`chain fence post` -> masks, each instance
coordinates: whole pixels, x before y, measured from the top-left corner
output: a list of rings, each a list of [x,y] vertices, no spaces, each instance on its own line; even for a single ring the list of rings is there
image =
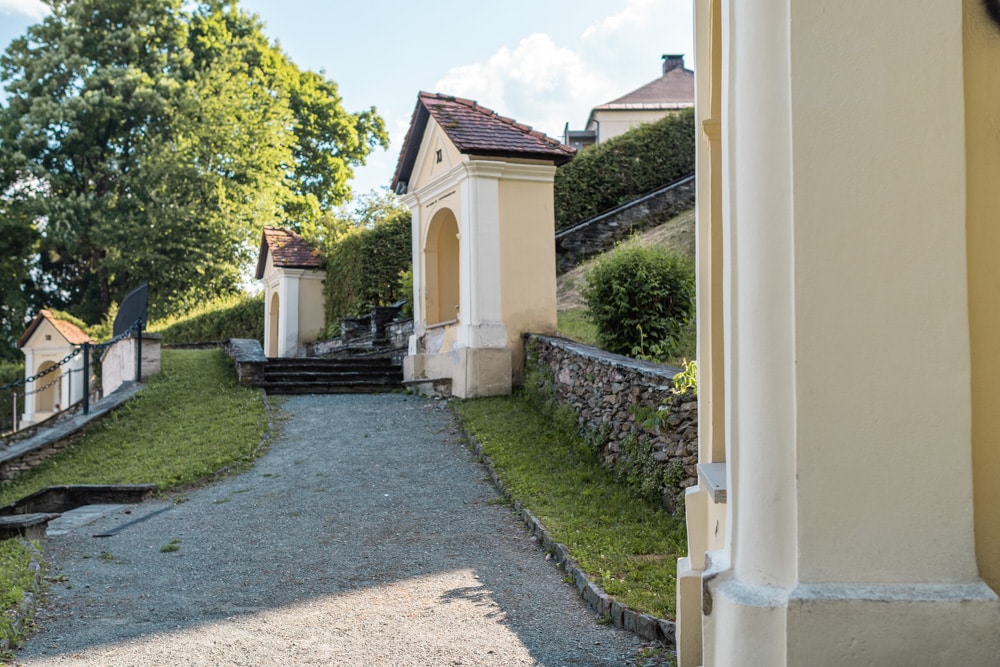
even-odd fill
[[[12,418],[13,432],[17,432],[18,428],[17,413],[17,396],[16,389],[12,391],[13,405],[13,413]]]
[[[83,414],[88,416],[90,405],[89,377],[90,357],[90,344],[86,342],[82,344],[84,358],[83,361]]]
[[[135,321],[136,335],[136,370],[135,381],[140,384],[141,381],[142,355],[142,331],[143,327],[141,318]]]

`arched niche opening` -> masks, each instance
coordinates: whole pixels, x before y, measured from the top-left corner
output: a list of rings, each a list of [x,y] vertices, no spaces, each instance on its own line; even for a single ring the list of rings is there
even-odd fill
[[[268,328],[266,356],[274,358],[279,356],[278,347],[279,315],[279,297],[277,293],[273,293],[270,300],[267,324]]]
[[[460,256],[458,223],[454,214],[450,209],[445,208],[436,213],[429,224],[424,251],[426,272],[425,289],[425,309],[427,326],[432,326],[457,321],[459,317],[460,282],[459,261]]]
[[[39,387],[45,387],[36,396],[35,411],[49,413],[55,411],[61,384],[60,379],[62,374],[61,370],[57,369],[35,381]],[[35,374],[40,373],[52,367],[56,364],[51,361],[46,361],[39,366]]]

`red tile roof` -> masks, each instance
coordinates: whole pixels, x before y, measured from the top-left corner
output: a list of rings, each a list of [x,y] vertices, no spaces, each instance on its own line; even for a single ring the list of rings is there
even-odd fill
[[[318,250],[313,248],[298,234],[291,230],[274,227],[264,227],[256,273],[256,279],[262,279],[269,252],[271,255],[274,266],[284,268],[306,268],[317,269],[322,266],[322,258]]]
[[[43,320],[47,320],[67,341],[70,345],[77,345],[88,342],[93,342],[92,338],[76,325],[68,321],[60,319],[50,311],[46,309],[42,309],[31,322],[26,330],[19,339],[17,344],[19,348],[23,348],[34,333]]]
[[[396,191],[398,183],[409,181],[429,117],[433,117],[461,153],[485,156],[539,159],[551,161],[558,165],[568,161],[575,155],[575,150],[546,135],[512,119],[504,117],[472,100],[435,93],[420,92],[410,125],[392,182],[392,188]]]

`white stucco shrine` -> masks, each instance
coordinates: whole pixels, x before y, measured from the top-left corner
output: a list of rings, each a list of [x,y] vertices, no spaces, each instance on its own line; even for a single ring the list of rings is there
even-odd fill
[[[82,400],[83,396],[83,354],[79,353],[67,362],[59,366],[62,361],[82,344],[92,342],[92,338],[75,324],[60,318],[51,311],[43,309],[34,318],[17,343],[25,357],[25,379],[57,366],[54,370],[26,386],[23,411],[20,425],[27,426],[44,420]]]
[[[546,136],[467,99],[421,92],[391,185],[412,211],[414,298],[414,331],[404,363],[404,380],[416,386],[445,382],[454,396],[465,397],[509,394],[523,361],[522,333],[555,333],[556,321],[554,222],[552,186],[556,167],[572,158],[575,151]]]
[[[295,232],[287,229],[266,226],[263,231],[255,278],[263,282],[265,291],[265,316],[264,349],[266,356],[273,358],[290,358],[304,356],[306,343],[315,342],[324,325],[324,306],[323,283],[325,278],[320,253]]]

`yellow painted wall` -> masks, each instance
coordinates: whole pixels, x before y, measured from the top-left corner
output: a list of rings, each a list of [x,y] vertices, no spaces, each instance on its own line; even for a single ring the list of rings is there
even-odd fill
[[[298,335],[300,344],[310,342],[315,342],[323,329],[325,321],[323,283],[322,279],[303,276],[299,282],[299,312]]]
[[[589,129],[598,129],[599,141],[604,142],[642,124],[654,122],[674,112],[669,110],[630,110],[628,111],[595,111]]]
[[[979,0],[964,0],[963,15],[966,142],[967,237],[971,358],[973,469],[977,560],[982,578],[995,590],[1000,591],[1000,267],[1000,143],[1000,27],[988,19]]]
[[[523,363],[523,348],[520,335],[526,332],[552,334],[556,333],[556,279],[553,198],[553,183],[501,179],[499,184],[501,259],[501,304],[502,318],[507,327],[508,344],[511,350],[515,379],[519,376]]]
[[[439,211],[430,222],[425,241],[425,253],[426,261],[424,287],[424,311],[427,326],[459,319],[458,307],[460,294],[459,283],[459,229],[456,216],[450,209],[445,208]]]

